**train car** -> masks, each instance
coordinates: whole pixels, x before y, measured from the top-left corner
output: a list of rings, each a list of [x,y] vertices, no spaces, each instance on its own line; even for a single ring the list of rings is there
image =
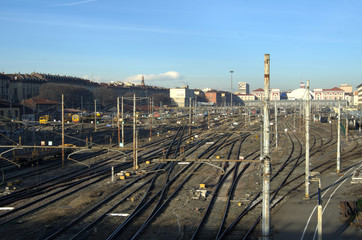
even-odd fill
[[[14,159],[16,163],[22,166],[30,165],[36,163],[42,162],[43,161],[55,159],[61,157],[62,153],[62,149],[42,149],[44,150],[38,149],[33,149],[35,150],[23,152],[15,155]],[[65,154],[68,154],[72,151],[68,148],[64,148],[66,149],[64,150]]]
[[[48,115],[44,115],[40,117],[39,120],[39,124],[47,124],[51,119],[52,118]]]
[[[75,123],[79,123],[80,119],[80,116],[76,114],[72,115],[72,122]]]

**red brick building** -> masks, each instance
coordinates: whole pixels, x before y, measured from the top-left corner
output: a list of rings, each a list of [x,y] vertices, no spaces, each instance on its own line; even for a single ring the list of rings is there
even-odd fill
[[[221,92],[219,92],[215,90],[213,90],[205,92],[205,97],[207,101],[216,104],[214,105],[218,105],[222,104],[222,97]]]

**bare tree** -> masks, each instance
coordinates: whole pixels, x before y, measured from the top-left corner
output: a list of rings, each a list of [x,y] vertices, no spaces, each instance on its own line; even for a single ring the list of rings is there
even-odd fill
[[[128,92],[124,94],[123,97],[128,98],[133,98],[133,97],[135,93],[136,92]],[[137,98],[137,93],[136,96]]]
[[[91,104],[93,100],[93,94],[87,89],[79,86],[68,84],[45,83],[41,86],[38,97],[47,99],[59,102],[61,102],[61,95],[64,94],[64,102],[67,107],[80,108],[82,101],[84,106]]]
[[[100,87],[95,89],[93,94],[95,99],[97,99],[101,105],[105,107],[111,104],[114,104],[116,101],[115,95],[113,90],[109,88],[105,87]]]
[[[159,106],[161,101],[164,105],[169,105],[171,102],[170,96],[168,94],[162,93],[155,93],[150,96],[153,100],[154,105]]]

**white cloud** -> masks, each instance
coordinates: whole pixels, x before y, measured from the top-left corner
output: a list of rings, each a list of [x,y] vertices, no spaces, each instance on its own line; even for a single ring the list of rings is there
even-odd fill
[[[147,83],[162,82],[170,81],[173,82],[181,82],[179,81],[183,78],[178,72],[174,71],[168,71],[168,72],[157,74],[139,74],[131,76],[130,76],[124,80],[127,82],[140,83],[142,79],[142,77],[143,75],[147,86]]]
[[[96,82],[106,82],[109,80],[102,78],[104,77],[96,76],[83,75],[81,78],[89,80]]]

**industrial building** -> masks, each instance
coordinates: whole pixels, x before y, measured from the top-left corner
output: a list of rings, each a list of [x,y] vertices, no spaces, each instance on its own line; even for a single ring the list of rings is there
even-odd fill
[[[195,97],[194,91],[190,89],[188,85],[187,85],[180,88],[174,88],[170,89],[171,106],[172,105],[179,107],[186,107],[190,105],[190,100],[194,99]]]

